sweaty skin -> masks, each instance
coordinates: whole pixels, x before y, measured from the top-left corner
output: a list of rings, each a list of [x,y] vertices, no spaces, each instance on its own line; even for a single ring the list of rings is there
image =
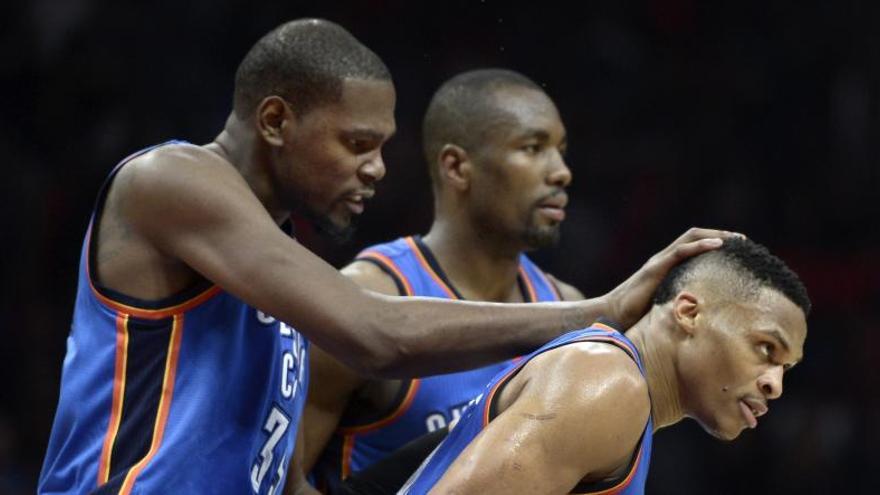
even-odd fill
[[[653,417],[655,431],[691,416],[715,437],[732,441],[746,428],[754,428],[762,415],[767,413],[769,401],[781,397],[783,373],[802,359],[806,330],[805,312],[776,290],[764,288],[754,300],[732,303],[719,300],[697,282],[669,303],[655,307],[626,334],[642,356],[647,375],[643,377],[633,361],[618,347],[595,343],[578,343],[548,351],[529,362],[503,389],[497,401],[499,414],[460,454],[429,493],[433,494],[480,495],[503,494],[568,494],[577,484],[620,479],[626,474],[649,414]]]

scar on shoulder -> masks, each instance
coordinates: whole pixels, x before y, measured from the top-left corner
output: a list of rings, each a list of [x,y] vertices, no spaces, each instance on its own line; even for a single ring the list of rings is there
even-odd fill
[[[528,413],[520,413],[519,415],[525,419],[541,421],[545,421],[554,419],[557,415],[554,413],[541,414],[537,415]]]

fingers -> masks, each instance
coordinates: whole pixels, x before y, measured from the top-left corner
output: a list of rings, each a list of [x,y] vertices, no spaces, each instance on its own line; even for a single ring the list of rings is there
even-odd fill
[[[724,239],[739,238],[743,239],[747,237],[740,233],[723,230],[692,227],[671,244],[651,258],[645,267],[653,274],[664,274],[675,265],[689,258],[718,248],[722,246]]]
[[[692,227],[677,239],[672,245],[687,243],[709,238],[728,239],[726,238],[736,237],[745,239],[747,237],[740,233],[723,230]]]
[[[672,254],[671,264],[676,264],[683,260],[721,247],[723,243],[722,239],[717,237],[713,237],[711,238],[699,239],[699,240],[678,245],[673,249]]]

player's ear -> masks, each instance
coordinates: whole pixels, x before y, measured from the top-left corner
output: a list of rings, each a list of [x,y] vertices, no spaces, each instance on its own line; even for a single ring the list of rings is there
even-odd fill
[[[472,164],[466,150],[459,146],[452,144],[445,144],[440,150],[438,158],[439,175],[442,181],[448,184],[453,188],[460,191],[468,190],[471,178]]]
[[[672,314],[678,328],[689,336],[693,335],[696,329],[696,323],[697,317],[702,309],[702,304],[697,296],[687,291],[681,291],[674,299],[672,305]]]
[[[285,133],[290,133],[295,122],[293,112],[288,103],[282,98],[278,96],[270,96],[263,99],[258,106],[256,112],[256,123],[258,131],[263,140],[271,146],[280,147],[284,144]]]

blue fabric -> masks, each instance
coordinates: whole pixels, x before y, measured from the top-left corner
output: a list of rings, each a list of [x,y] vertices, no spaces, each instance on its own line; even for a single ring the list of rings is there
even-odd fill
[[[116,493],[127,486],[131,493],[281,493],[288,463],[291,458],[308,385],[308,341],[293,329],[216,287],[209,287],[190,297],[167,301],[170,307],[158,308],[153,303],[110,297],[89,282],[89,234],[82,248],[74,316],[63,367],[60,398],[39,482],[38,493]],[[119,168],[138,153],[124,160],[108,178],[105,189]],[[104,459],[104,472],[99,486],[99,466]],[[114,407],[114,389],[118,399],[119,407]],[[99,215],[93,215],[91,231]],[[118,429],[110,420],[118,417]]]

